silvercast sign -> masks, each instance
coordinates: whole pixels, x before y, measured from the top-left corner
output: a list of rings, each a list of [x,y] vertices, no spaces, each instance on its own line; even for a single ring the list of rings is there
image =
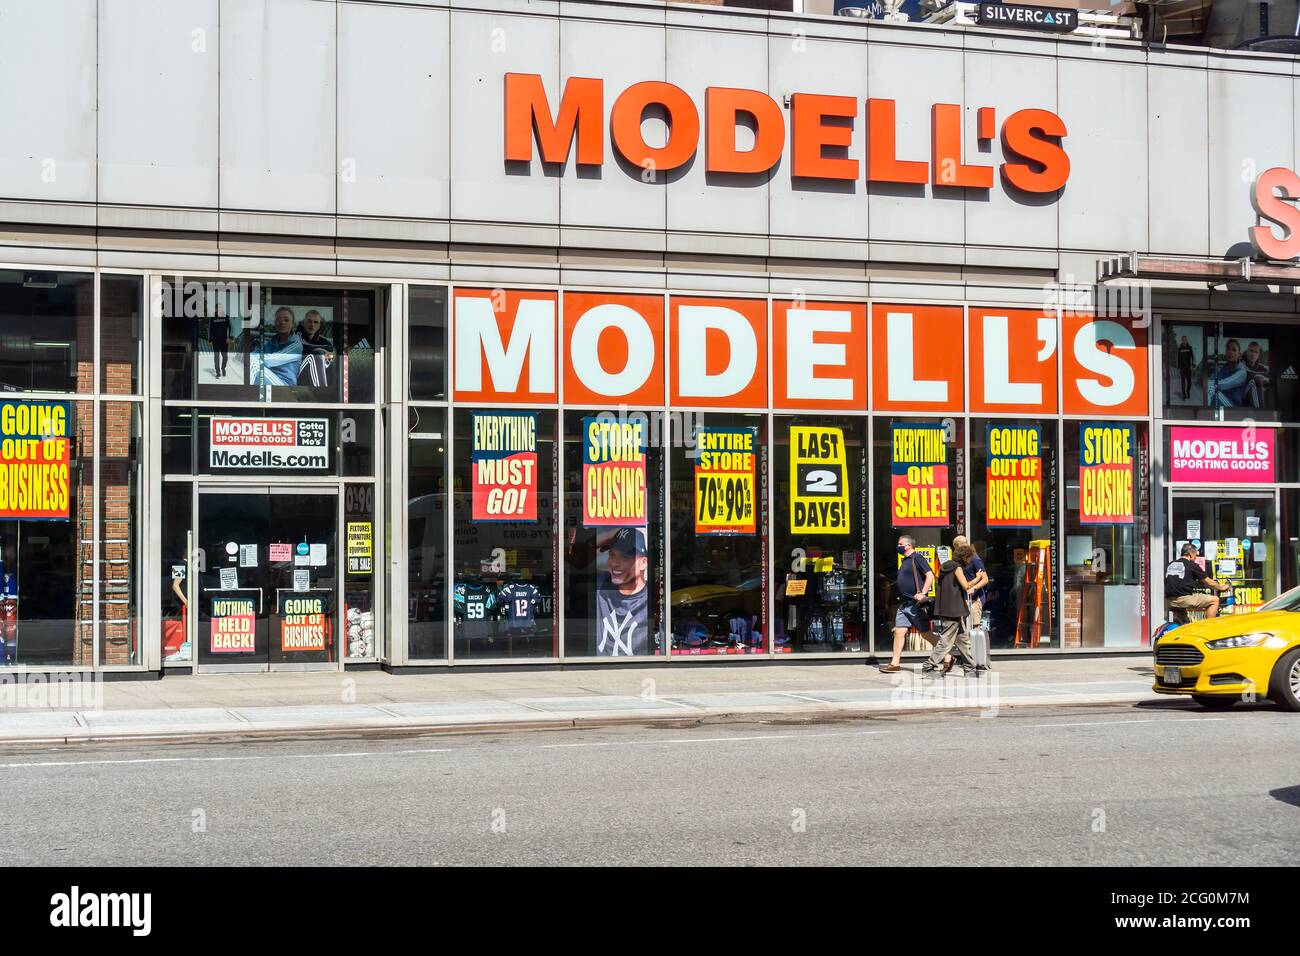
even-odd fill
[[[1079,10],[1061,8],[992,2],[980,2],[977,6],[976,23],[983,25],[1003,26],[1061,33],[1072,32],[1078,27]]]

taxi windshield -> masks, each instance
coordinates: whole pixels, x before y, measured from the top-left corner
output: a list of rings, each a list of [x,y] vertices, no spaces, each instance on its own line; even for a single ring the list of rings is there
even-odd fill
[[[1283,611],[1300,612],[1300,586],[1286,592],[1261,606],[1259,611]]]

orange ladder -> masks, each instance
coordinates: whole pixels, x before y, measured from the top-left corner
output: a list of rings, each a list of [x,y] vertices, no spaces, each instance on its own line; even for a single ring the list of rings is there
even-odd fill
[[[1014,636],[1013,647],[1018,648],[1024,646],[1035,648],[1042,643],[1042,607],[1044,594],[1051,595],[1051,573],[1050,542],[1046,540],[1031,541],[1024,559],[1025,575],[1021,591]]]

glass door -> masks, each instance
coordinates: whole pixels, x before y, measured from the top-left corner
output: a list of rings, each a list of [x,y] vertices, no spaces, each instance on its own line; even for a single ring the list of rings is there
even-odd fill
[[[1167,537],[1170,562],[1178,558],[1183,545],[1189,542],[1197,547],[1205,569],[1214,578],[1232,585],[1236,612],[1255,609],[1278,594],[1280,570],[1276,521],[1276,493],[1224,493],[1212,490],[1188,491],[1171,491],[1171,528]]]
[[[280,489],[261,485],[235,487],[201,486],[198,491],[198,610],[196,621],[197,664],[202,671],[339,669],[340,661],[336,614],[338,586],[338,496],[336,487]]]

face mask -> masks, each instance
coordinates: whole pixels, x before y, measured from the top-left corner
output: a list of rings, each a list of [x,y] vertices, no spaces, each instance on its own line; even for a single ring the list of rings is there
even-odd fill
[[[906,550],[902,545],[897,546],[896,550],[899,555],[906,555]]]

